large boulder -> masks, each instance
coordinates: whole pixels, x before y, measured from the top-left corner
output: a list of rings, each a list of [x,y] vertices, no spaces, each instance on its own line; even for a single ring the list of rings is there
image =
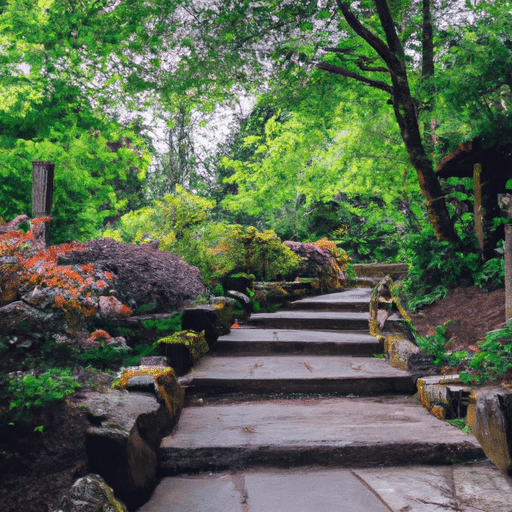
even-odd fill
[[[88,417],[91,424],[87,430],[86,443],[90,470],[100,475],[113,488],[115,493],[127,506],[129,510],[135,510],[148,499],[156,483],[157,453],[161,440],[177,424],[183,403],[183,390],[179,385],[172,370],[168,369],[152,377],[158,390],[159,400],[154,396],[144,393],[130,393],[126,391],[113,391],[105,394],[97,393],[89,396],[87,400]]]
[[[285,241],[284,244],[296,254],[302,258],[304,262],[302,269],[299,274],[299,277],[318,278],[320,283],[320,287],[322,291],[333,290],[341,289],[343,281],[346,281],[346,276],[336,258],[336,256],[329,248],[312,243],[304,243],[292,241]]]
[[[468,408],[467,421],[473,433],[480,443],[485,453],[495,464],[499,469],[512,477],[512,392],[501,389],[489,390],[484,389],[471,395],[470,403]]]
[[[93,264],[95,271],[99,270],[113,274],[115,286],[115,295],[124,304],[135,310],[139,307],[154,304],[154,313],[183,309],[185,305],[195,299],[205,291],[199,270],[195,267],[189,265],[177,256],[166,251],[160,250],[153,244],[134,245],[116,241],[107,237],[86,242],[84,249],[68,253],[59,260],[59,264]]]
[[[57,314],[52,309],[42,310],[36,308],[22,301],[15,301],[0,308],[0,336],[11,345],[28,348],[37,340],[43,339],[44,335],[48,330],[53,329],[57,330],[60,326],[60,322]]]

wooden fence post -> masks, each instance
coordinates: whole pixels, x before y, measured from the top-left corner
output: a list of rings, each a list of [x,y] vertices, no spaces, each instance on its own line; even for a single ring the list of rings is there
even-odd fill
[[[32,183],[32,218],[50,217],[52,208],[54,184],[54,177],[55,163],[44,161],[32,161],[33,168]],[[36,228],[33,237],[43,243],[46,248],[50,243],[49,233],[45,223],[40,223]]]
[[[32,164],[33,168],[32,185],[32,218],[45,217],[49,217],[51,213],[53,197],[54,181],[54,175],[55,163],[44,161],[33,161]]]
[[[474,213],[475,231],[477,236],[480,252],[483,258],[484,241],[485,233],[484,234],[483,219],[482,198],[481,177],[482,167],[480,163],[476,163],[473,170],[474,192]]]

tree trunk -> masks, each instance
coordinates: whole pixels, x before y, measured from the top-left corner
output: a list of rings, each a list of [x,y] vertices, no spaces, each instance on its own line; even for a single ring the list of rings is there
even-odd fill
[[[417,173],[420,187],[426,201],[429,218],[438,239],[456,243],[460,242],[452,220],[449,215],[439,181],[434,171],[432,161],[426,152],[422,142],[415,108],[408,84],[407,77],[404,72],[400,77],[392,73],[393,91],[393,104],[396,119],[411,162]]]
[[[395,116],[407,151],[411,162],[417,173],[420,187],[426,200],[429,218],[438,239],[456,243],[460,242],[452,220],[449,215],[439,181],[434,171],[433,164],[425,149],[421,137],[416,109],[409,86],[403,46],[396,31],[395,24],[388,6],[387,0],[374,0],[380,22],[384,31],[386,43],[381,40],[364,26],[351,10],[349,2],[337,0],[337,4],[347,22],[357,35],[367,42],[385,62],[389,70],[392,84],[391,93]],[[426,5],[430,12],[430,4]],[[430,55],[426,58],[430,62]]]

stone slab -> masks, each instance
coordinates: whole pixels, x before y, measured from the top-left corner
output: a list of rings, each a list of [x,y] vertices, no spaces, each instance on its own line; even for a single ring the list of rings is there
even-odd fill
[[[140,508],[139,512],[311,512],[443,512],[449,510],[463,512],[512,512],[512,480],[506,478],[488,461],[464,465],[438,466],[415,466],[348,470],[350,469],[307,467],[288,469],[256,469],[226,473],[187,475],[163,478],[150,501]]]
[[[250,512],[310,512],[314,511],[335,512],[342,510],[346,512],[390,512],[375,494],[369,491],[359,479],[349,471],[345,470],[331,471],[313,471],[297,470],[293,472],[284,471],[250,472],[245,475],[245,487],[248,496],[247,501]]]
[[[305,298],[291,303],[289,308],[304,310],[327,310],[331,311],[342,310],[349,310],[368,311],[372,293],[372,288],[355,288],[340,292]]]
[[[414,467],[354,470],[355,474],[384,501],[393,512],[409,511],[420,512],[444,512],[448,510],[455,511],[461,510],[457,507],[457,499],[453,487],[453,475],[451,466],[428,467],[424,466],[412,466]]]
[[[184,409],[177,430],[162,440],[159,453],[159,468],[170,475],[193,471],[218,470],[258,466],[285,467],[319,464],[334,467],[373,467],[380,464],[385,465],[445,463],[450,460],[471,460],[484,455],[475,437],[465,433],[431,415],[425,409],[405,398],[397,401],[381,402],[377,399],[345,398],[304,398],[299,400],[278,400],[190,407]]]
[[[246,393],[329,393],[367,395],[389,393],[413,393],[415,389],[413,380],[407,372],[391,367],[386,360],[366,357],[325,356],[305,355],[257,356],[237,357],[208,355],[201,359],[188,375],[180,379],[180,384],[186,387],[186,394],[201,393],[213,394],[237,392]]]
[[[483,464],[455,467],[453,471],[453,478],[455,489],[460,507],[461,512],[499,511],[506,512],[512,512],[512,479],[504,476],[493,464]]]
[[[198,476],[193,476],[170,478],[164,478],[157,487],[149,501],[137,511],[139,512],[245,512],[242,503],[243,499],[240,491],[236,489],[235,484],[231,475],[215,475],[210,477]]]
[[[389,275],[395,278],[403,275],[407,273],[408,269],[408,265],[403,263],[372,263],[368,264],[353,264],[353,268],[358,276],[383,276]]]
[[[274,313],[259,313],[253,314],[245,324],[262,328],[328,330],[359,330],[368,332],[370,315],[366,312],[335,312],[313,311],[282,311]]]
[[[230,334],[220,337],[215,346],[215,353],[228,353],[232,355],[296,354],[329,355],[346,355],[369,356],[378,353],[383,353],[383,343],[368,334],[343,332],[275,329],[233,329]]]

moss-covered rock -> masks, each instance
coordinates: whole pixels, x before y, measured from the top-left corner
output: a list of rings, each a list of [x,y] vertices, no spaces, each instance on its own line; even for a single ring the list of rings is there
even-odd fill
[[[178,374],[182,374],[188,371],[192,366],[196,362],[210,350],[206,341],[204,331],[199,332],[187,330],[177,332],[170,336],[162,338],[157,342],[170,364]]]
[[[67,495],[63,498],[59,504],[59,512],[127,512],[126,507],[115,499],[113,491],[99,475],[91,474],[77,480]]]

